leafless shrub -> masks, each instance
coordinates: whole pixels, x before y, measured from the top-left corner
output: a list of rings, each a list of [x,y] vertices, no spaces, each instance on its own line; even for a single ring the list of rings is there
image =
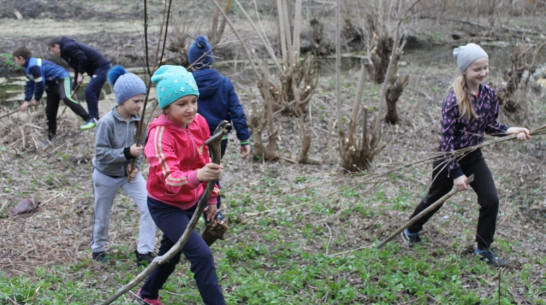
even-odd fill
[[[525,106],[520,100],[517,93],[519,89],[523,91],[527,90],[529,78],[535,71],[537,67],[537,58],[541,51],[546,46],[546,42],[538,46],[533,46],[520,42],[518,42],[514,51],[510,57],[511,63],[511,67],[503,72],[503,76],[504,84],[498,86],[497,92],[500,105],[502,105],[505,110],[512,114],[513,118],[517,121],[522,120]],[[527,78],[523,79],[526,74]]]
[[[292,6],[285,0],[278,0],[277,5],[279,28],[281,61],[277,58],[276,53],[263,30],[259,28],[248,14],[239,1],[235,0],[236,4],[246,17],[262,41],[270,58],[273,62],[277,73],[276,77],[271,76],[268,66],[263,62],[260,74],[256,73],[260,81],[258,85],[264,102],[261,114],[255,108],[250,115],[250,126],[253,131],[254,143],[258,143],[254,153],[266,160],[273,160],[279,157],[276,147],[276,129],[273,112],[289,114],[298,117],[306,115],[307,107],[317,85],[317,75],[313,66],[313,56],[309,56],[305,59],[300,59],[300,40],[302,0],[297,0]],[[305,127],[300,123],[302,136],[302,150],[297,162],[308,162],[307,154],[310,144],[310,138]],[[264,145],[262,136],[266,126],[268,126],[268,144]],[[247,51],[248,56],[258,61],[255,53],[251,54]]]
[[[381,141],[382,137],[378,116],[377,114],[370,130],[368,130],[368,108],[361,108],[363,87],[365,79],[365,69],[364,64],[361,68],[356,96],[353,102],[352,111],[349,122],[347,127],[343,126],[343,119],[341,110],[342,106],[342,101],[340,89],[341,86],[340,81],[340,30],[340,1],[338,0],[336,10],[336,23],[337,27],[336,36],[336,86],[337,108],[337,120],[339,139],[340,166],[347,171],[360,171],[369,169],[374,158],[378,154],[382,151],[386,144]],[[358,125],[363,126],[359,138],[357,129]],[[359,122],[358,117],[362,110],[362,118]]]

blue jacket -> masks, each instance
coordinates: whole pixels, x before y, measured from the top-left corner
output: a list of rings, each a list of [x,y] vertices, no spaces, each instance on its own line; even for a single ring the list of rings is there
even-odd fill
[[[96,50],[83,44],[78,43],[72,39],[66,37],[62,37],[60,43],[61,58],[63,58],[75,72],[75,74],[80,73],[86,73],[91,76],[94,74],[97,69],[111,63],[103,55]]]
[[[27,80],[24,87],[25,101],[30,101],[34,95],[34,100],[41,100],[45,87],[49,85],[54,84],[56,80],[60,80],[69,77],[69,73],[62,67],[52,62],[47,60],[31,57],[26,60],[24,66],[24,70]]]
[[[232,82],[226,77],[220,74],[217,70],[210,68],[205,68],[192,72],[199,89],[198,108],[198,112],[205,117],[209,125],[210,130],[212,135],[219,123],[223,120],[231,122],[237,133],[237,137],[241,142],[246,141],[250,138],[250,132],[248,128],[243,108],[236,93]]]

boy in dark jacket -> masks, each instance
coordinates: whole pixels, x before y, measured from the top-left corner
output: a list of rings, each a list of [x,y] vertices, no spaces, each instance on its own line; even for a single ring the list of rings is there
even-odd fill
[[[83,81],[83,74],[86,73],[92,77],[85,90],[85,95],[89,113],[95,120],[99,119],[98,101],[101,90],[106,80],[107,73],[111,67],[110,62],[100,53],[96,50],[88,46],[79,43],[72,39],[65,37],[52,39],[49,43],[49,48],[51,52],[60,57],[67,62],[69,66],[73,68],[75,73],[74,88],[78,85],[81,85]]]
[[[24,70],[27,80],[24,87],[25,100],[18,110],[25,111],[31,103],[33,105],[38,105],[45,90],[47,92],[46,107],[46,115],[48,123],[48,140],[50,141],[55,137],[57,126],[56,118],[61,98],[71,110],[83,119],[86,123],[79,128],[83,130],[93,128],[95,125],[91,117],[78,102],[73,99],[70,94],[70,77],[68,72],[62,67],[50,61],[33,57],[31,51],[24,46],[16,49],[12,54],[15,62],[21,66]]]
[[[199,35],[191,45],[188,52],[188,60],[200,93],[198,100],[198,113],[205,117],[208,123],[212,135],[217,126],[221,121],[225,120],[231,123],[235,130],[240,143],[240,154],[243,159],[249,156],[250,150],[250,132],[248,128],[244,111],[230,79],[220,74],[221,73],[211,67],[214,61],[212,48],[205,36]],[[227,145],[227,136],[221,141],[221,154],[223,158]],[[217,218],[222,221],[222,215],[219,210]],[[220,208],[221,202],[220,197],[218,197],[218,208]]]

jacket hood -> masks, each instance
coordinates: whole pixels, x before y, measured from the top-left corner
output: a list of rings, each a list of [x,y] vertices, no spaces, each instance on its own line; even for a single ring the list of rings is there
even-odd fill
[[[223,81],[223,77],[217,70],[213,69],[205,68],[207,69],[202,69],[194,71],[193,75],[198,85],[200,96],[200,98],[205,99],[209,98],[214,95],[215,95],[218,90],[222,87]]]
[[[63,45],[67,43],[75,43],[75,40],[64,36],[62,37],[61,38],[61,42],[60,40],[61,45]]]

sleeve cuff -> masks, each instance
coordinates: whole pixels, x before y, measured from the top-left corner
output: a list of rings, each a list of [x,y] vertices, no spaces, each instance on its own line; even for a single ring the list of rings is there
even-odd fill
[[[123,152],[125,157],[127,160],[131,160],[135,158],[130,154],[130,147],[125,147]]]
[[[197,178],[197,171],[193,171],[189,173],[188,178],[188,182],[192,187],[196,187],[197,186],[201,183]]]
[[[450,172],[452,179],[454,180],[459,177],[464,175],[464,174],[461,169],[460,167],[458,168],[452,169]]]
[[[217,205],[217,197],[211,197],[210,199],[209,197],[208,205]]]
[[[247,139],[248,140],[240,141],[240,144],[241,146],[250,145],[250,141]]]

